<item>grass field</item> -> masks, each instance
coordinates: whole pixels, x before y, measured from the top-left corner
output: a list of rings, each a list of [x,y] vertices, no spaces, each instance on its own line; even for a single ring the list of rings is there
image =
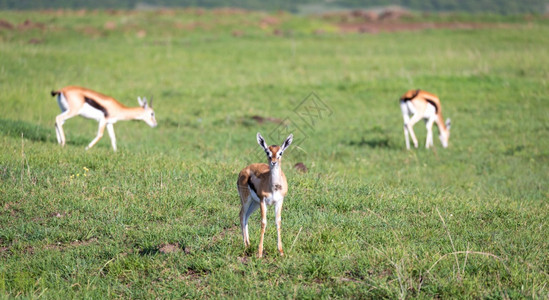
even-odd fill
[[[371,34],[340,34],[335,24],[321,19],[278,14],[190,10],[151,12],[0,12],[0,18],[16,27],[0,30],[0,289],[1,298],[211,298],[549,298],[549,69],[549,20],[538,18],[461,17],[488,25],[478,29],[437,29]],[[277,255],[273,208],[269,210],[264,259],[256,259],[260,222],[258,212],[250,219],[251,248],[245,250],[240,233],[238,215],[240,203],[236,187],[237,173],[249,163],[267,161],[254,138],[259,130],[271,144],[280,143],[290,130],[297,139],[284,156],[283,167],[290,186],[282,215],[284,258]],[[106,93],[129,105],[137,105],[136,96],[152,96],[159,126],[153,130],[141,122],[120,122],[115,125],[119,151],[113,154],[107,135],[90,151],[83,150],[97,132],[97,122],[73,117],[64,125],[68,143],[63,149],[57,144],[53,124],[59,109],[49,90],[77,84]],[[415,126],[421,148],[406,152],[398,98],[412,87],[425,89],[441,96],[444,116],[453,119],[449,148],[443,150],[435,137],[435,149],[424,149],[425,129],[421,122]],[[269,122],[258,124],[252,117],[285,119],[286,129]],[[302,161],[310,171],[302,174],[291,167]],[[310,103],[324,103],[321,111],[307,110]]]

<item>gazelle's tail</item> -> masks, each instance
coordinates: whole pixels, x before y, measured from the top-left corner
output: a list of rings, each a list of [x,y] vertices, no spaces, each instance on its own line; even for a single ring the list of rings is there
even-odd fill
[[[53,90],[52,89],[51,94],[52,97],[57,95],[61,93],[59,91],[55,91]]]

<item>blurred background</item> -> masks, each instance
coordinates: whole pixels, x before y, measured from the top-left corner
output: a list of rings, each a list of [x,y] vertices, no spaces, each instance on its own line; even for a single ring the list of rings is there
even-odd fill
[[[0,9],[15,9],[19,10],[36,9],[55,9],[59,8],[76,9],[94,9],[99,8],[122,9],[182,8],[187,7],[215,8],[224,7],[231,7],[255,10],[282,10],[297,13],[322,13],[341,10],[360,9],[378,10],[383,7],[391,6],[406,10],[412,10],[430,12],[462,12],[477,13],[475,12],[506,14],[545,13],[549,12],[549,2],[545,0],[525,0],[521,1],[509,0],[434,0],[427,1],[415,0],[326,0],[322,1],[308,0],[284,0],[272,1],[250,0],[152,0],[145,1],[141,0],[97,0],[93,1],[79,0],[0,0]]]

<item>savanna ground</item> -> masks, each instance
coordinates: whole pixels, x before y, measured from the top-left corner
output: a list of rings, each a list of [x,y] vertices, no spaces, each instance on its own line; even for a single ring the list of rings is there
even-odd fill
[[[0,196],[0,292],[3,298],[165,298],[169,297],[290,298],[549,298],[549,203],[549,20],[540,17],[418,16],[400,22],[433,24],[416,30],[365,34],[343,31],[340,20],[226,10],[185,10],[145,12],[90,11],[0,12]],[[283,165],[290,187],[282,216],[285,257],[277,255],[273,208],[269,212],[264,259],[256,258],[259,233],[259,213],[252,217],[250,228],[252,247],[245,250],[240,236],[236,174],[249,163],[266,161],[254,137],[259,130],[271,144],[280,143],[290,130],[297,139],[285,155]],[[79,84],[109,94],[127,105],[137,105],[136,96],[152,96],[159,126],[153,130],[140,121],[116,123],[119,151],[113,154],[107,135],[90,151],[83,150],[96,133],[97,122],[75,117],[64,124],[69,144],[63,148],[57,145],[53,124],[59,109],[49,90]],[[422,88],[441,96],[444,116],[453,119],[449,148],[424,149],[425,128],[421,122],[415,126],[421,148],[406,152],[397,98],[410,88]],[[308,166],[307,174],[292,168],[299,161]],[[479,24],[483,26],[436,26],[440,24]]]

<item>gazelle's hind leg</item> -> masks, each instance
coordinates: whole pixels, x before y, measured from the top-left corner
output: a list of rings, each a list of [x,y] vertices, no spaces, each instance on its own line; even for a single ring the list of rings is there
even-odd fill
[[[418,141],[415,134],[413,130],[413,126],[419,121],[420,121],[422,117],[420,116],[423,114],[417,113],[415,114],[414,114],[407,124],[405,124],[408,130],[415,148],[418,148]]]
[[[410,119],[408,115],[407,114],[403,114],[404,125],[403,127],[405,139],[406,148],[409,150],[410,149],[409,132],[407,125],[408,124]]]
[[[61,146],[65,146],[66,140],[64,132],[63,127],[62,127],[65,121],[75,116],[77,114],[67,110],[57,116],[56,119],[55,126],[57,139],[59,144],[61,144]]]
[[[64,146],[66,142],[65,133],[64,135],[63,125],[65,121],[77,115],[78,115],[79,107],[72,107],[72,109],[69,109],[69,105],[67,99],[63,93],[59,93],[57,96],[57,101],[62,113],[56,116],[56,121],[55,126],[58,143]]]
[[[243,229],[245,233],[245,241],[246,247],[250,245],[248,228],[249,218],[253,212],[254,212],[259,208],[259,204],[258,202],[253,200],[250,195],[250,197],[249,204],[246,213],[245,211],[244,222],[244,229]]]
[[[403,128],[404,132],[405,142],[407,150],[410,150],[410,143],[409,139],[410,131],[408,127],[408,125],[410,122],[410,118],[409,116],[410,112],[405,101],[400,101],[400,106],[402,114],[404,124]]]
[[[241,231],[245,247],[248,247],[250,244],[249,240],[248,227],[248,220],[251,214],[258,208],[258,204],[252,198],[251,192],[248,186],[244,184],[237,183],[238,192],[241,199],[241,209],[239,214],[241,226]]]

